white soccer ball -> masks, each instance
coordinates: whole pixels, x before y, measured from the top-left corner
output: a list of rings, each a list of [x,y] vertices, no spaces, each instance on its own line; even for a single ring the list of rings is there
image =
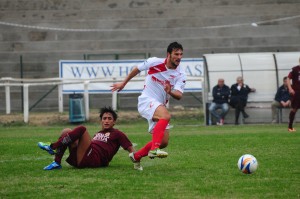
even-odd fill
[[[246,155],[242,155],[239,159],[237,164],[240,171],[241,171],[246,174],[250,174],[254,173],[257,169],[258,168],[258,164],[257,160],[254,156],[249,154],[244,154]]]

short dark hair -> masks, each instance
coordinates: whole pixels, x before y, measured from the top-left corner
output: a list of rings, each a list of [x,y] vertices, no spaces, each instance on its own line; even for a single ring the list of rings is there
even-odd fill
[[[283,79],[283,81],[287,80],[288,77],[286,75]]]
[[[173,42],[171,43],[170,43],[167,49],[167,52],[171,54],[173,50],[180,49],[183,51],[183,48],[181,44],[177,42]]]
[[[106,107],[101,108],[99,114],[100,112],[100,118],[101,120],[105,112],[106,113],[111,113],[113,117],[114,120],[116,121],[118,117],[117,113],[109,106],[108,107],[104,106]]]

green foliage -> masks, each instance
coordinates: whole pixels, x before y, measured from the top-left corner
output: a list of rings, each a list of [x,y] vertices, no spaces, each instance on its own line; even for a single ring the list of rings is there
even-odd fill
[[[64,126],[3,126],[0,130],[0,198],[48,198],[52,197],[61,198],[300,198],[300,133],[291,134],[287,132],[286,125],[257,125],[237,126],[207,127],[192,125],[190,121],[175,120],[174,127],[171,132],[169,145],[167,149],[169,157],[165,159],[157,159],[151,160],[145,157],[142,162],[144,168],[142,172],[133,170],[132,164],[129,159],[126,151],[122,150],[115,156],[109,167],[96,169],[75,169],[63,162],[63,169],[54,171],[43,171],[43,167],[52,162],[52,157],[37,147],[37,141],[54,141]],[[139,148],[152,138],[147,132],[147,122],[136,121],[131,123],[124,123],[116,127],[127,133],[132,142],[137,143]],[[249,153],[255,156],[260,164],[256,173],[251,175],[242,174],[237,167],[238,158],[245,153]],[[88,124],[88,130],[92,136],[100,128],[95,124]]]

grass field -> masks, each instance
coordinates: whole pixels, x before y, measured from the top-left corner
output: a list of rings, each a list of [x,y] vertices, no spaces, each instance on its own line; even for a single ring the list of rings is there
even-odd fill
[[[168,158],[151,160],[147,158],[143,159],[144,172],[133,170],[132,165],[128,158],[128,153],[122,150],[115,156],[109,167],[97,169],[74,169],[63,161],[63,169],[54,171],[43,171],[43,167],[52,161],[52,157],[37,147],[37,141],[54,141],[63,127],[75,127],[70,125],[42,126],[1,126],[0,131],[0,198],[128,198],[262,198],[300,198],[300,133],[291,134],[286,132],[286,125],[263,125],[208,127],[188,125],[191,121],[185,122],[178,120],[173,123],[174,127],[171,133],[170,144],[166,150],[170,153]],[[132,142],[137,143],[140,149],[151,137],[145,132],[147,128],[146,122],[137,121],[130,124],[124,122],[116,127],[127,133]],[[238,157],[246,153],[253,154],[258,159],[259,167],[256,173],[251,175],[242,174],[237,168]],[[93,135],[99,127],[95,124],[87,124],[89,132]]]

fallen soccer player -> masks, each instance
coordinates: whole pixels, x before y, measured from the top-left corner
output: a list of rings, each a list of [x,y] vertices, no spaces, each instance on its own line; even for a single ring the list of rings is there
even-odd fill
[[[103,107],[100,112],[100,121],[102,128],[93,138],[91,138],[85,126],[79,126],[73,129],[64,129],[60,137],[56,142],[50,143],[39,142],[38,145],[40,148],[48,152],[49,154],[54,155],[54,161],[43,169],[45,170],[62,169],[61,162],[62,158],[68,147],[69,151],[69,156],[66,160],[69,164],[77,168],[89,168],[104,167],[108,166],[113,157],[117,152],[121,146],[125,151],[126,149],[129,153],[136,152],[127,136],[122,132],[114,128],[117,118],[116,112],[109,107]],[[134,162],[134,168],[138,170],[143,170],[139,162]]]

